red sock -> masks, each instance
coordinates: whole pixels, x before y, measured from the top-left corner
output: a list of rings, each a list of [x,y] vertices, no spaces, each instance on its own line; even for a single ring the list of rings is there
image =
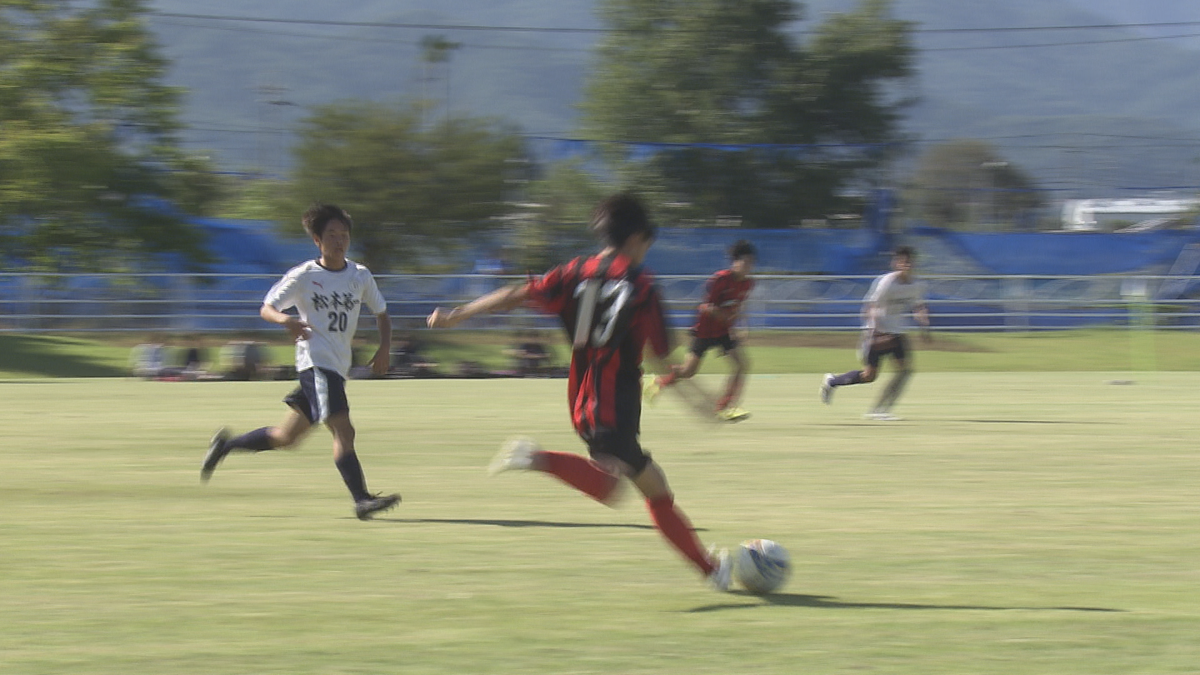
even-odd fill
[[[612,495],[619,482],[619,478],[605,471],[589,460],[581,456],[568,453],[543,451],[538,454],[538,469],[553,475],[562,481],[598,501],[603,502]]]
[[[717,409],[722,410],[728,407],[735,401],[741,390],[744,378],[741,374],[731,376],[724,395],[719,400],[717,404]]]
[[[672,496],[666,495],[646,502],[654,524],[668,541],[681,553],[695,564],[706,577],[714,568],[685,515],[675,508]]]

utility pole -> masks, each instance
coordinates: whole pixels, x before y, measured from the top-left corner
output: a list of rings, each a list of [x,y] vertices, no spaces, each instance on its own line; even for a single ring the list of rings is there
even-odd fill
[[[461,43],[453,42],[442,36],[426,35],[421,41],[423,72],[427,73],[430,66],[441,66],[445,87],[445,92],[443,104],[446,121],[450,119],[451,102],[450,97],[450,60],[453,52],[462,47]],[[423,78],[422,89],[424,99],[425,82],[430,79],[427,74]],[[423,111],[421,122],[425,122]]]

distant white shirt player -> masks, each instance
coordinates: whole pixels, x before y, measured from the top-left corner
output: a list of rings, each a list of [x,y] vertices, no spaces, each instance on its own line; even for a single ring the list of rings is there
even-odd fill
[[[929,320],[925,297],[925,284],[911,274],[915,251],[909,246],[897,248],[892,257],[892,271],[875,279],[863,301],[863,339],[860,349],[860,356],[864,364],[864,369],[850,371],[840,375],[826,374],[820,387],[821,400],[827,404],[831,403],[833,391],[836,387],[872,382],[877,378],[880,361],[886,356],[892,356],[898,371],[881,394],[875,405],[867,414],[868,418],[882,420],[897,420],[890,412],[912,373],[909,355],[911,348],[906,334],[913,328],[913,317],[922,327],[924,336],[928,339]]]

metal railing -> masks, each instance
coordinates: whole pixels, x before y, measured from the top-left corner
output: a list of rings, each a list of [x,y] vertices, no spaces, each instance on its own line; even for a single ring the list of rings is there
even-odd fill
[[[0,273],[0,332],[245,332],[265,329],[257,310],[277,275],[171,274],[80,274]],[[950,331],[1043,330],[1093,326],[1155,327],[1163,329],[1190,329],[1200,325],[1200,276],[1160,275],[1028,276],[927,276],[928,302],[935,326]],[[747,325],[756,329],[838,331],[858,329],[861,300],[874,277],[759,275],[745,314]],[[423,325],[424,318],[434,307],[457,304],[522,277],[498,277],[483,275],[380,275],[376,277],[397,329],[412,329]],[[659,276],[672,326],[690,326],[708,276]],[[555,327],[555,319],[521,309],[505,317],[473,319],[472,326],[482,329]]]

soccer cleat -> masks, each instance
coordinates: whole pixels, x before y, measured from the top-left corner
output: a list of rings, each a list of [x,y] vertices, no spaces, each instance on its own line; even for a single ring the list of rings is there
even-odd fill
[[[726,592],[730,590],[732,579],[733,560],[726,548],[718,550],[714,547],[709,548],[710,559],[715,566],[708,576],[707,581],[710,586],[717,591]]]
[[[875,410],[869,412],[864,415],[864,418],[876,421],[899,421],[903,419],[886,411]]]
[[[201,478],[204,483],[210,479],[213,472],[229,452],[227,445],[230,433],[227,428],[222,427],[211,437],[209,448],[203,460],[201,471]]]
[[[661,392],[662,388],[661,382],[657,376],[646,379],[643,388],[643,399],[649,403],[654,403]]]
[[[740,422],[750,417],[750,413],[744,409],[733,407],[722,409],[717,411],[716,416],[719,420],[732,423]]]
[[[392,494],[390,495],[373,495],[366,499],[355,501],[355,513],[358,519],[366,521],[373,518],[375,514],[383,512],[392,508],[402,500],[399,494]]]
[[[506,441],[488,467],[488,473],[492,475],[513,470],[524,471],[533,469],[533,455],[541,450],[536,441],[528,437],[518,437]]]
[[[832,397],[834,388],[831,382],[834,378],[833,373],[826,373],[823,378],[822,383],[819,389],[821,402],[827,405],[831,404]]]

